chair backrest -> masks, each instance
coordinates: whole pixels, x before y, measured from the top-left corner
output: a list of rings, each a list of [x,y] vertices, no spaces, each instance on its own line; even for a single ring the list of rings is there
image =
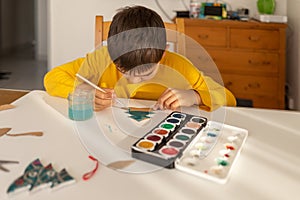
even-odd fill
[[[164,22],[167,33],[167,41],[172,48],[172,50],[183,55],[185,55],[185,42],[183,34],[184,32],[184,24],[182,23],[177,23],[179,24]],[[103,21],[103,16],[97,15],[95,18],[95,48],[97,47],[105,41],[107,40],[108,36],[109,29],[111,22],[112,21]]]

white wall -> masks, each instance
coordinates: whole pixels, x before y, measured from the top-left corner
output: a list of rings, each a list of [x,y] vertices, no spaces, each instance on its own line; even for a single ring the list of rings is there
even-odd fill
[[[117,9],[124,6],[137,4],[146,6],[157,11],[162,16],[164,20],[168,20],[159,9],[153,0],[114,0],[110,1],[104,0],[48,0],[49,21],[48,34],[49,32],[48,55],[48,64],[49,68],[53,67],[84,55],[93,49],[94,39],[94,19],[95,15],[103,15],[106,20],[111,20],[112,16],[115,14]],[[183,9],[184,6],[180,0],[161,0],[162,6],[167,9],[169,14],[174,16],[173,9]]]
[[[56,66],[81,56],[83,56],[89,51],[93,50],[94,36],[94,17],[96,14],[100,14],[104,16],[106,20],[110,20],[115,13],[117,9],[123,6],[137,4],[146,6],[158,12],[166,22],[170,20],[166,17],[156,4],[154,0],[113,0],[109,1],[105,0],[48,0],[48,17],[49,21],[48,28],[49,37],[48,44],[48,68],[50,69]],[[174,10],[185,10],[189,3],[189,0],[159,0],[160,4],[171,18],[176,15]],[[245,7],[250,9],[250,14],[256,12],[256,0],[226,0],[231,6],[234,9],[241,7]],[[277,0],[277,6],[276,13],[281,14],[286,14],[286,0]]]
[[[35,25],[36,23],[35,29],[36,49],[35,54],[35,58],[39,60],[46,60],[47,58],[47,32],[47,0],[35,0]]]

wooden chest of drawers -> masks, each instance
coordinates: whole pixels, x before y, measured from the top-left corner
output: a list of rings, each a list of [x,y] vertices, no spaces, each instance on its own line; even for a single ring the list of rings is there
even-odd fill
[[[285,108],[285,86],[286,46],[286,24],[264,23],[253,21],[246,22],[226,20],[208,20],[181,18],[177,18],[175,22],[184,28],[183,32],[188,36],[185,43],[186,48],[185,53],[187,57],[192,56],[201,56],[199,52],[199,48],[195,48],[192,44],[197,42],[203,46],[217,66],[223,80],[224,85],[235,95],[237,99],[244,100],[252,103],[253,107],[281,109]]]

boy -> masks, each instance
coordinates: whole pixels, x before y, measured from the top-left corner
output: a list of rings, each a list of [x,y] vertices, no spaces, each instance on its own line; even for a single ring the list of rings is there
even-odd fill
[[[231,92],[214,81],[210,78],[205,76],[188,60],[184,57],[178,54],[170,52],[166,50],[166,31],[161,17],[154,11],[141,6],[134,6],[121,9],[113,18],[108,35],[107,47],[100,48],[91,53],[87,54],[86,58],[81,58],[66,64],[56,67],[46,74],[44,81],[45,88],[50,95],[65,97],[73,90],[75,83],[75,74],[78,73],[84,76],[105,90],[106,93],[96,90],[94,102],[94,110],[99,111],[111,106],[112,100],[114,93],[119,97],[130,98],[157,100],[155,108],[164,109],[176,109],[182,106],[198,105],[202,109],[211,111],[223,105],[232,106],[236,105],[235,99]]]

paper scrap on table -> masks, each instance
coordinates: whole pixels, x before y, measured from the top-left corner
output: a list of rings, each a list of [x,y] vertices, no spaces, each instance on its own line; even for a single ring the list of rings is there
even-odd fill
[[[111,168],[112,169],[116,169],[116,170],[125,168],[135,162],[135,160],[123,160],[119,161],[113,162],[107,165],[107,167]]]
[[[23,174],[12,183],[7,190],[7,194],[11,194],[23,191],[31,191],[29,192],[35,191],[42,188],[46,186],[50,187],[52,189],[56,189],[68,183],[74,183],[75,179],[71,176],[70,176],[66,170],[67,169],[63,169],[59,172],[55,171],[55,170],[52,166],[52,164],[48,164],[45,168],[42,164],[39,159],[36,159],[27,166]]]
[[[8,134],[8,132],[13,128],[0,128],[0,137],[5,135],[8,136],[16,137],[19,136],[36,136],[38,137],[43,136],[43,132],[39,131],[34,131],[19,133],[12,133]]]
[[[11,104],[2,104],[4,105],[0,105],[0,111],[11,109],[15,108],[17,106],[15,106]]]

